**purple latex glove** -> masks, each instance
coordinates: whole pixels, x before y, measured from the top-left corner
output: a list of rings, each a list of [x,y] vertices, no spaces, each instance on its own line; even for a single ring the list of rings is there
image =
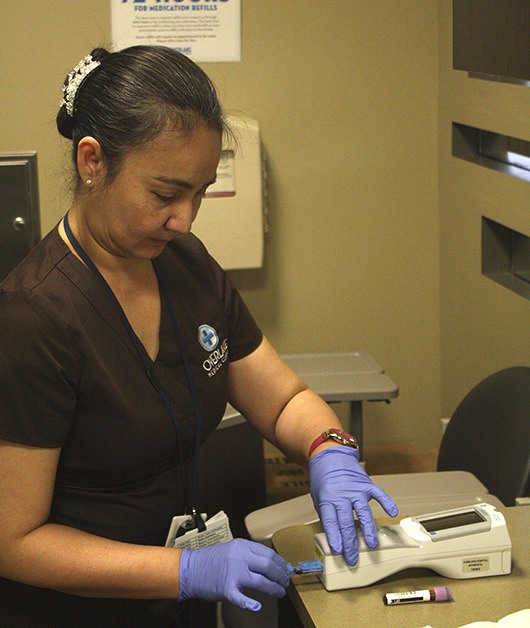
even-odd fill
[[[376,499],[389,516],[397,516],[398,509],[394,501],[379,487],[372,482],[358,461],[358,450],[339,445],[322,450],[309,461],[310,483],[310,490],[314,505],[318,513],[331,550],[335,554],[343,553],[347,563],[354,565],[358,559],[358,545],[353,514],[354,509],[358,517],[366,544],[372,549],[378,546],[377,530],[369,504],[370,499]]]
[[[179,601],[195,598],[210,601],[228,601],[244,609],[257,612],[263,607],[259,602],[243,594],[242,589],[247,588],[257,590],[275,597],[283,597],[290,582],[290,578],[286,561],[271,549],[259,543],[240,539],[235,539],[227,542],[195,550],[183,549],[180,563],[180,584]]]

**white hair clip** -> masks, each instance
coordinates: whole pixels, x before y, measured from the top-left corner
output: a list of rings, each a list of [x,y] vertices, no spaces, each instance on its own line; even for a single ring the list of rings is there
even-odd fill
[[[64,96],[60,103],[61,108],[64,105],[69,116],[73,117],[74,113],[75,101],[78,90],[83,82],[91,72],[101,65],[101,62],[93,60],[91,55],[89,55],[81,61],[68,75],[68,82],[62,88]]]

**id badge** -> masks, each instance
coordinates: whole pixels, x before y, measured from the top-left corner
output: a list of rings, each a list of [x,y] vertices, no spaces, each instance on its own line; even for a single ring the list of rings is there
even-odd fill
[[[227,515],[222,510],[208,520],[206,514],[201,513],[201,517],[205,524],[205,531],[199,532],[191,515],[185,515],[173,517],[165,545],[166,547],[198,549],[231,540],[233,537],[231,532]]]
[[[195,529],[195,524],[191,515],[182,515],[180,516],[174,516],[171,523],[165,545],[165,547],[174,547],[175,541],[177,537],[181,536],[194,529]],[[206,521],[207,516],[205,513],[201,513],[202,521]]]

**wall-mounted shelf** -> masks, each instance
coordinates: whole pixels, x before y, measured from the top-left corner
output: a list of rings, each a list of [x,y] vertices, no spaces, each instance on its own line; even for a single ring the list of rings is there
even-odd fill
[[[453,122],[452,129],[452,155],[477,164],[530,182],[530,142],[525,140],[500,134]]]
[[[516,231],[483,216],[482,221],[482,274],[499,284],[530,300],[530,238]]]

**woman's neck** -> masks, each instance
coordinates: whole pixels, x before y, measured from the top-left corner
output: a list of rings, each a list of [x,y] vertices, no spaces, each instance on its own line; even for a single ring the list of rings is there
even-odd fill
[[[151,260],[130,258],[114,254],[99,242],[92,230],[90,225],[84,218],[83,212],[74,203],[68,213],[68,223],[75,238],[106,280],[113,288],[118,287],[141,288],[152,281],[154,273]],[[65,228],[63,219],[59,225],[59,234],[74,255],[84,263],[69,239]]]

